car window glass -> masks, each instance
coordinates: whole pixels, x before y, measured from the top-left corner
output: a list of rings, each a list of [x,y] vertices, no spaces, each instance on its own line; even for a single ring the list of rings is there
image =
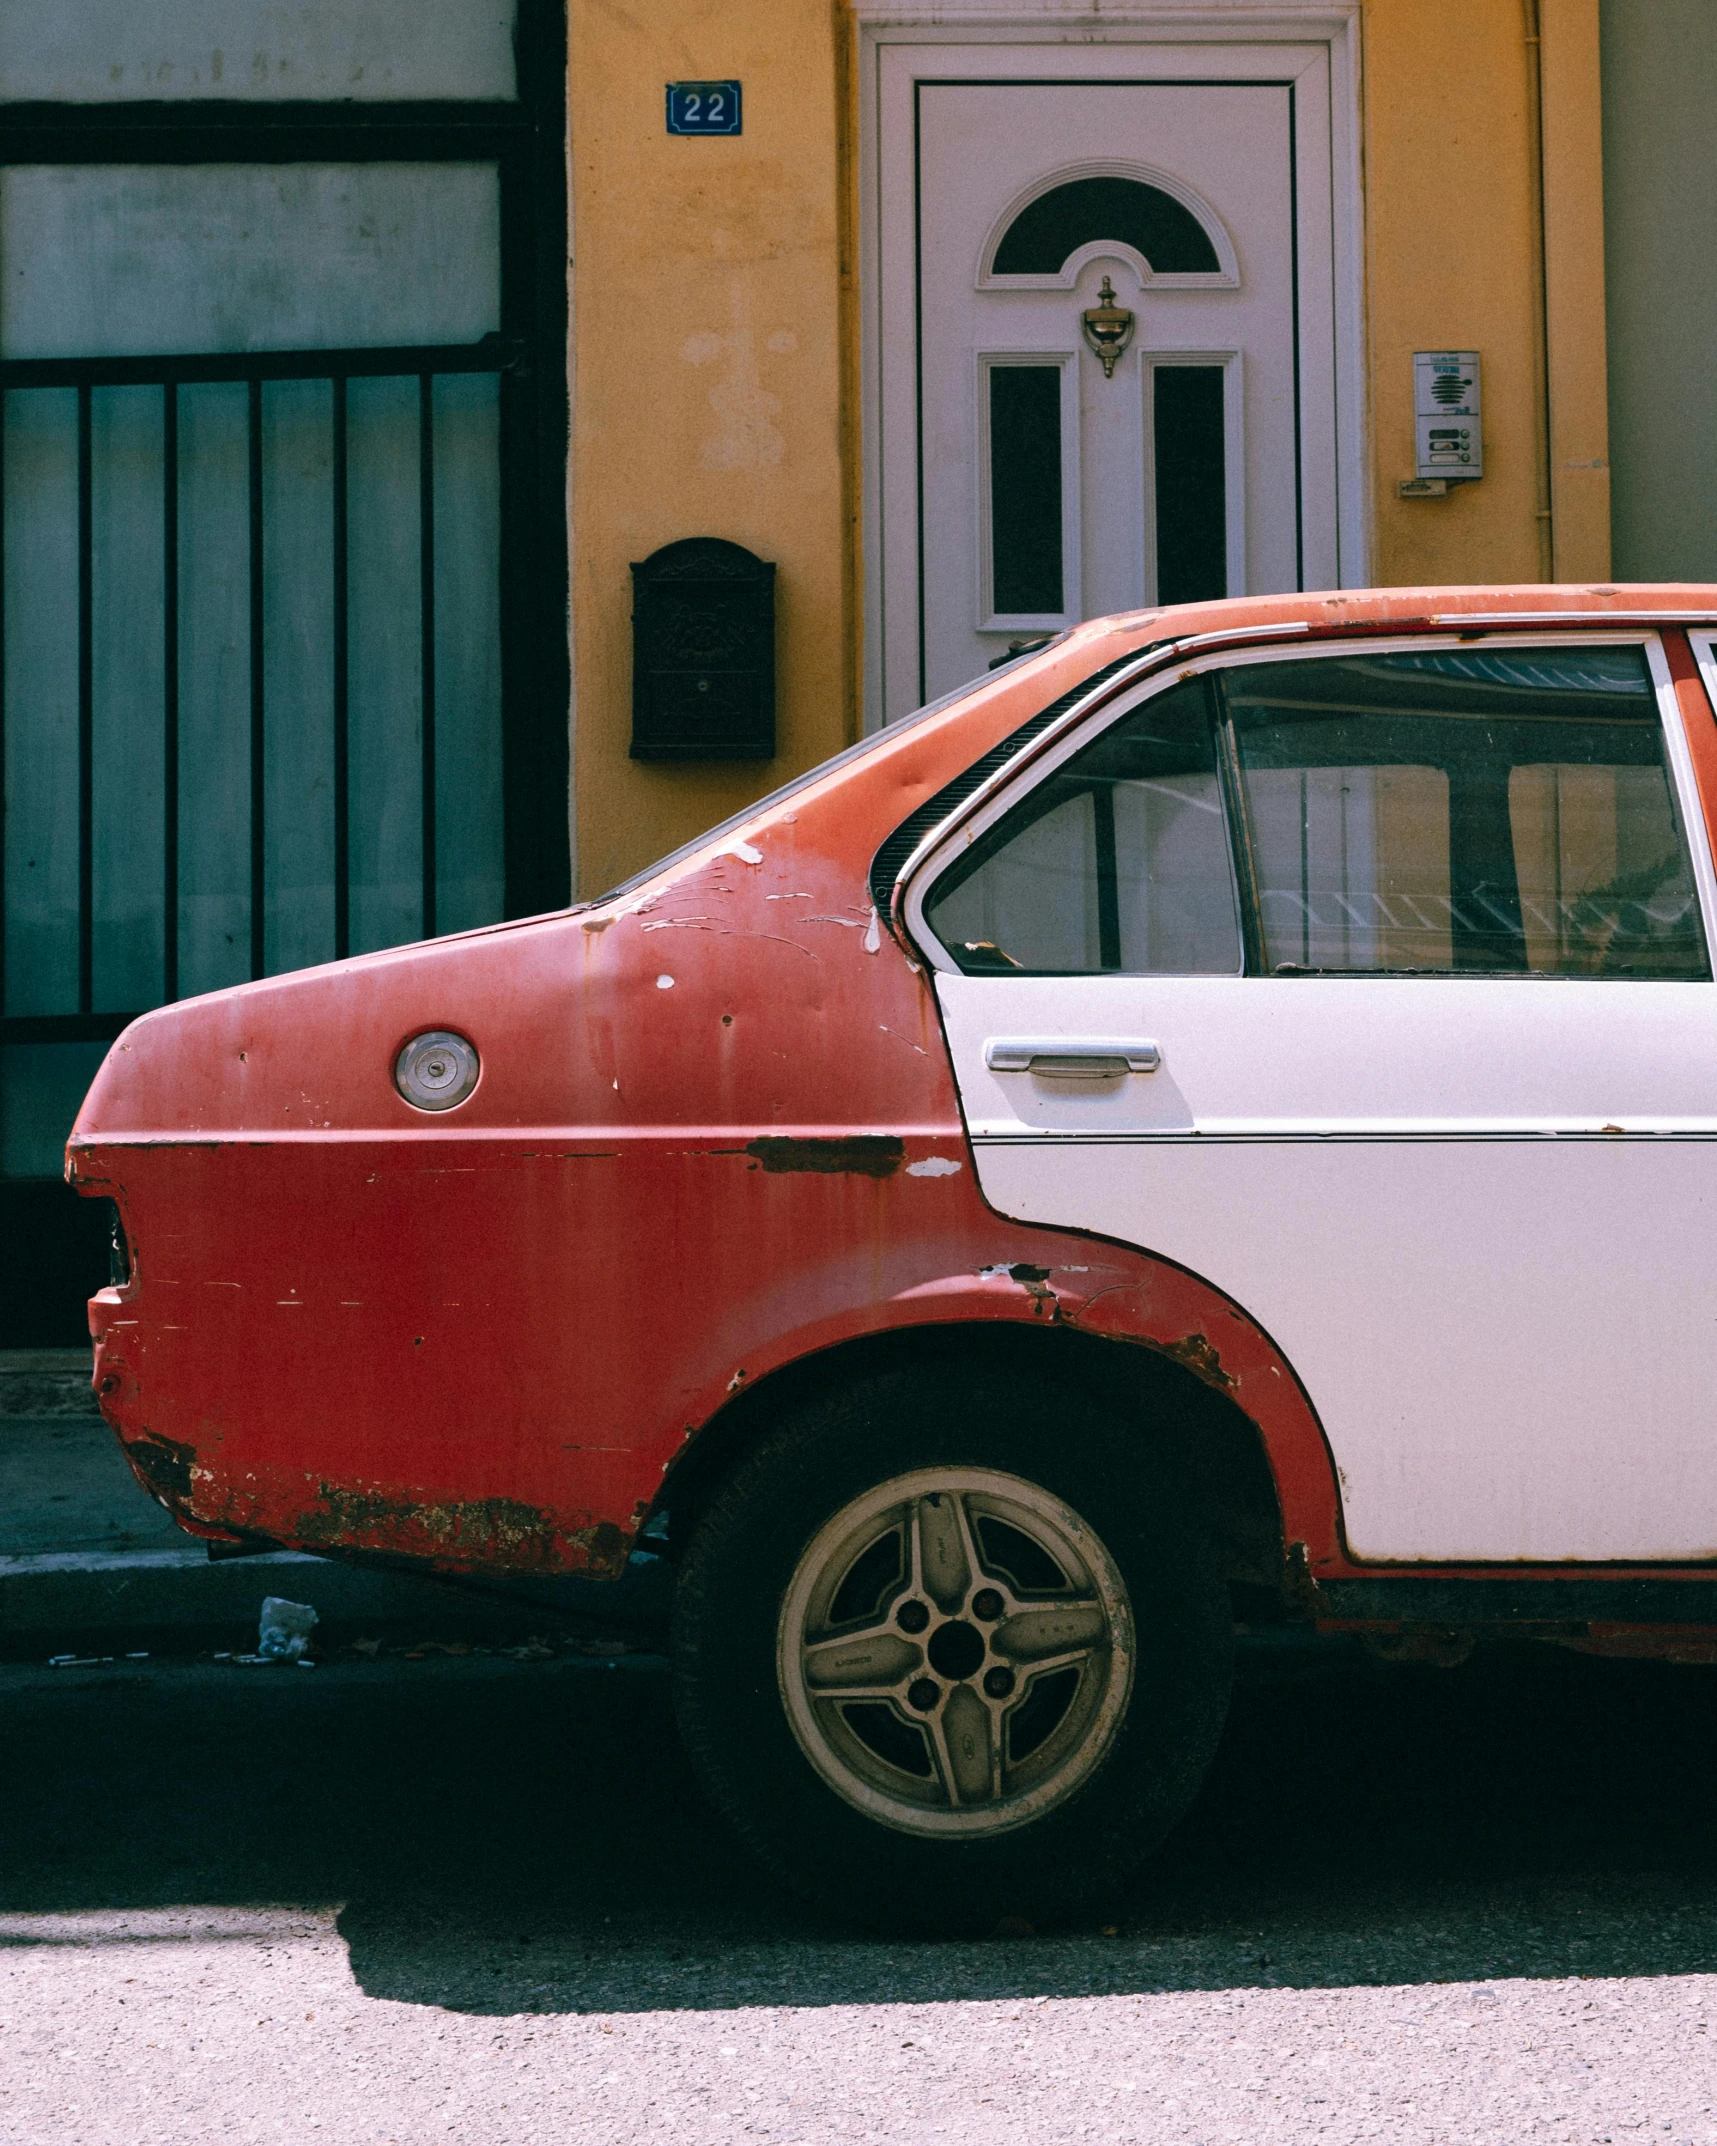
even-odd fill
[[[1264,968],[1270,973],[1374,971],[1703,978],[1710,973],[1685,836],[1679,824],[1651,676],[1639,647],[1340,656],[1228,669],[1221,677],[1237,760]]]
[[[936,886],[924,908],[931,927],[962,970],[1048,973],[1235,973],[1242,963],[1238,913],[1211,726],[1208,688],[1195,679],[1141,703],[1004,816]]]

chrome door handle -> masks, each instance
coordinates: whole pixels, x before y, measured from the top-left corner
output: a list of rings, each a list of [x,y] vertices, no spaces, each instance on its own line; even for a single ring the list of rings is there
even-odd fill
[[[1163,1058],[1158,1044],[1151,1040],[1090,1037],[988,1039],[984,1047],[984,1063],[994,1073],[1026,1073],[1045,1078],[1079,1080],[1117,1079],[1132,1073],[1146,1074],[1158,1070]]]

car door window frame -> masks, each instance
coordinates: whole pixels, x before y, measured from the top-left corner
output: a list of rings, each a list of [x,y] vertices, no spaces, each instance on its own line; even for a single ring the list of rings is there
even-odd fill
[[[1693,658],[1713,721],[1717,724],[1717,624],[1702,626],[1690,626],[1684,629],[1690,652]],[[1683,737],[1682,745],[1691,765],[1691,750]],[[1717,968],[1717,947],[1713,947],[1713,966]],[[1698,795],[1695,781],[1693,795]]]
[[[1563,624],[1551,632],[1485,629],[1482,636],[1443,634],[1372,635],[1276,645],[1259,640],[1164,669],[1078,722],[966,816],[957,818],[921,857],[902,893],[899,911],[914,946],[934,972],[966,974],[934,934],[924,904],[947,869],[1030,793],[1146,701],[1196,676],[1269,662],[1328,660],[1359,652],[1369,656],[1439,653],[1482,646],[1488,651],[1632,647],[1643,648],[1655,697],[1678,830],[1687,850],[1709,957],[1717,958],[1717,872],[1676,692],[1659,632],[1648,629],[1582,629]],[[1264,966],[1257,905],[1257,879],[1244,837],[1247,824],[1229,725],[1219,718],[1214,725],[1224,809],[1241,917],[1245,980],[1291,984],[1301,978],[1272,976]],[[1691,638],[1706,689],[1717,709],[1717,627]],[[1587,978],[1528,974],[1516,980],[1555,982],[1650,982],[1652,978]],[[1095,970],[1077,973],[1122,978],[1137,972]],[[1212,981],[1237,981],[1234,972],[1212,972]],[[1453,972],[1470,980],[1490,980],[1473,972]],[[1009,970],[972,972],[1007,977]]]

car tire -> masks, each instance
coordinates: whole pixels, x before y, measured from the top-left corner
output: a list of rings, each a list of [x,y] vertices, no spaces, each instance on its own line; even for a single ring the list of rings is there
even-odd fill
[[[753,1854],[788,1885],[822,1907],[871,1926],[921,1934],[986,1934],[1014,1918],[1039,1928],[1113,1888],[1160,1843],[1191,1803],[1222,1733],[1231,1675],[1232,1615],[1226,1587],[1165,1441],[1073,1383],[1030,1375],[980,1383],[946,1363],[866,1377],[805,1407],[743,1458],[696,1517],[683,1557],[674,1622],[675,1705],[682,1736],[705,1792]]]

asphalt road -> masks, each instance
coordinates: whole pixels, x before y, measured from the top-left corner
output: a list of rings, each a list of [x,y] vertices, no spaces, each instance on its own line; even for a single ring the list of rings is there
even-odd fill
[[[1222,1761],[1199,1808],[1153,1871],[1067,1930],[973,1945],[891,1944],[818,1925],[752,1873],[697,1801],[672,1737],[661,1669],[649,1661],[349,1660],[306,1671],[157,1662],[78,1670],[0,1668],[0,2139],[26,2146],[338,2140],[347,2145],[770,2141],[1040,2142],[1557,2142],[1717,2140],[1717,1671],[1599,1662],[1521,1647],[1449,1671],[1377,1668],[1350,1654],[1249,1659]]]

